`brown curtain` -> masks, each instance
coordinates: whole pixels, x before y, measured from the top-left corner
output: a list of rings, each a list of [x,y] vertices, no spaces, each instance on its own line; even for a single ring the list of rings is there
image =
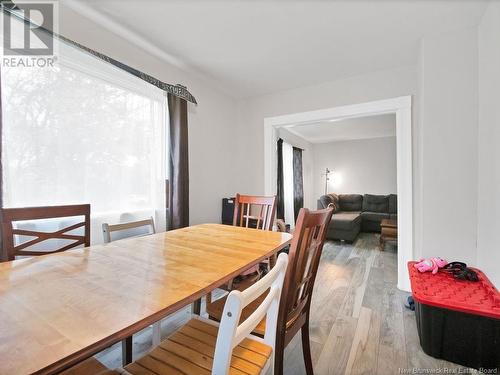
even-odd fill
[[[294,204],[294,217],[296,222],[300,209],[303,208],[304,201],[303,184],[303,174],[302,153],[302,149],[293,146],[293,182]]]
[[[284,193],[283,170],[283,140],[280,138],[277,142],[277,219],[281,219],[284,220]]]
[[[176,229],[189,226],[189,173],[188,150],[188,132],[187,101],[171,94],[168,94],[169,124],[169,180],[170,184],[167,217],[167,221],[168,229]]]

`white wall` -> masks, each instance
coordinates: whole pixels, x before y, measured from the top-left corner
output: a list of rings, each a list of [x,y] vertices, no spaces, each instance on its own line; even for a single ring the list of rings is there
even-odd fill
[[[417,94],[418,88],[417,67],[402,67],[397,69],[386,70],[317,85],[294,89],[259,97],[241,100],[238,105],[239,109],[238,132],[240,136],[239,148],[241,152],[239,162],[246,175],[240,174],[238,180],[239,188],[254,194],[263,194],[264,187],[264,118],[339,106]],[[419,199],[419,193],[416,187],[419,182],[420,171],[418,162],[419,154],[414,152],[413,170],[414,176],[414,201]],[[414,110],[413,114],[414,118],[412,128],[414,142],[413,149],[417,150],[416,140],[419,138],[418,134],[419,123],[415,120],[418,112]],[[421,206],[416,204],[414,210],[414,223],[421,222],[417,219],[421,213],[417,208]],[[316,207],[316,198],[313,192],[312,203],[312,208]],[[415,246],[418,250],[418,240],[414,235]],[[250,154],[257,156],[252,158],[245,157]],[[415,233],[419,232],[420,228],[414,228]]]
[[[500,252],[498,244],[498,234],[500,230],[500,200],[499,196],[500,178],[500,152],[498,151],[500,142],[500,108],[499,104],[500,92],[500,2],[492,1],[484,13],[479,29],[479,102],[478,165],[478,234],[477,263],[480,268],[485,271],[495,285],[500,289]]]
[[[380,138],[331,142],[330,143],[314,144],[314,188],[316,199],[324,194],[325,182],[324,172],[327,167],[334,173],[330,176],[329,192],[342,194],[384,194],[397,193],[396,141],[396,137],[385,137]]]
[[[247,175],[240,181],[241,185],[246,186],[255,193],[264,191],[264,175],[263,171],[264,159],[264,118],[300,112],[371,101],[415,94],[417,89],[417,76],[416,67],[405,67],[397,69],[382,71],[344,79],[337,81],[279,92],[274,94],[251,98],[239,101],[239,118],[240,150],[255,151],[259,154],[258,159],[246,160],[241,161],[248,171]]]
[[[264,184],[263,160],[263,118],[408,95],[414,95],[412,133],[413,137],[414,245],[415,258],[422,256],[442,256],[450,260],[461,259],[473,265],[477,264],[478,258],[476,248],[477,228],[478,118],[478,40],[477,27],[443,34],[426,36],[421,42],[421,48],[417,66],[379,72],[309,87],[294,89],[239,102],[240,148],[244,155],[256,150],[261,159],[240,160],[241,165],[249,172],[238,181],[253,192],[262,192]],[[262,165],[253,168],[253,164]]]
[[[422,212],[422,237],[421,254],[425,257],[438,256],[451,260],[461,260],[471,264],[476,264],[477,200],[477,102],[478,98],[477,63],[477,28],[471,28],[441,35],[434,35],[424,38],[422,45],[420,70],[421,78],[420,107],[422,167],[422,198],[416,207]]]
[[[175,84],[179,83],[188,87],[198,101],[198,106],[189,104],[189,147],[190,169],[190,218],[191,224],[206,222],[220,222],[221,206],[221,197],[234,196],[237,185],[235,176],[241,172],[236,163],[237,144],[234,140],[237,118],[236,101],[228,96],[214,89],[212,84],[204,81],[193,74],[177,68],[143,50],[135,45],[68,8],[62,1],[60,7],[60,34],[145,72],[166,82]]]

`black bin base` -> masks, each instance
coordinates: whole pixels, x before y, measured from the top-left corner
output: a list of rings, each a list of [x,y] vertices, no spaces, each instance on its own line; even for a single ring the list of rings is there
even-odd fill
[[[470,314],[423,304],[415,301],[416,322],[421,346],[425,353],[431,356],[480,370],[486,373],[500,374],[500,320],[483,316]]]

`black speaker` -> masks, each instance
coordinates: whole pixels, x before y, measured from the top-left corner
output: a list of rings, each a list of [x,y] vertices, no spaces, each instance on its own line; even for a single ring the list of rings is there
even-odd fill
[[[234,202],[235,198],[231,198],[223,198],[222,201],[222,211],[221,220],[222,224],[232,225],[233,223]]]

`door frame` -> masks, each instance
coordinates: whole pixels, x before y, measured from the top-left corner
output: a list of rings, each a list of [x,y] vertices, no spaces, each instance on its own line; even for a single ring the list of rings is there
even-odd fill
[[[405,291],[410,291],[410,286],[407,266],[407,262],[413,259],[414,250],[413,207],[413,176],[412,153],[412,96],[403,96],[394,98],[342,106],[265,118],[264,123],[264,155],[265,191],[266,195],[276,195],[276,189],[277,152],[276,145],[278,137],[278,129],[303,124],[332,120],[339,120],[372,116],[374,115],[395,113],[396,117],[397,167],[398,220],[398,288]]]

